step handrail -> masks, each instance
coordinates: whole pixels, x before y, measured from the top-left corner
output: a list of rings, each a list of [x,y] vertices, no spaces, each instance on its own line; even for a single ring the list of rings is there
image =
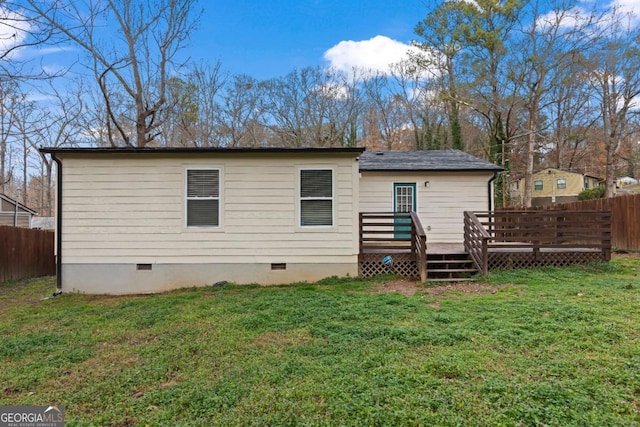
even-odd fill
[[[415,248],[414,253],[418,267],[421,281],[426,283],[427,277],[427,272],[426,257],[427,249],[426,234],[419,218],[416,212],[412,211],[411,213],[412,225],[412,229],[415,229],[414,236],[414,244]]]
[[[464,242],[465,250],[468,252],[476,267],[484,277],[488,274],[488,243],[492,238],[491,236],[474,212],[466,211],[464,213]]]

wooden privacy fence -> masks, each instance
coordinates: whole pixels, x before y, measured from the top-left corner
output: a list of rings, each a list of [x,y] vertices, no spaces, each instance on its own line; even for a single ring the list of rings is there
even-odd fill
[[[610,198],[581,201],[531,208],[528,210],[545,211],[553,210],[574,211],[592,211],[611,212],[611,246],[617,250],[632,251],[636,252],[640,250],[640,194],[634,195],[627,195]]]
[[[8,226],[0,226],[0,282],[38,276],[54,275],[56,271],[54,248],[54,231],[21,228]]]

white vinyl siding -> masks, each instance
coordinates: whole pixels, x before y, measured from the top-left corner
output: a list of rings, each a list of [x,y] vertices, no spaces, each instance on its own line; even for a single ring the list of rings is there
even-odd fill
[[[301,169],[299,177],[300,183],[300,194],[299,207],[300,216],[299,225],[303,227],[324,226],[333,226],[333,169]]]
[[[416,182],[416,195],[417,213],[426,232],[428,242],[437,243],[461,243],[464,239],[464,211],[486,211],[489,205],[488,182],[493,176],[493,172],[425,172],[420,174],[408,172],[369,172],[363,171],[361,175],[360,184],[360,212],[393,212],[394,183],[404,183]],[[426,180],[430,181],[428,188],[424,184]]]
[[[186,227],[218,227],[220,224],[220,169],[187,169],[186,174]]]
[[[217,153],[192,155],[116,155],[76,156],[65,154],[63,158],[63,263],[69,263],[302,263],[357,263],[358,245],[358,165],[353,156],[311,155]],[[312,168],[333,170],[333,227],[299,227],[299,170]],[[186,169],[212,169],[220,169],[219,227],[187,227],[186,209],[187,189],[185,174]]]

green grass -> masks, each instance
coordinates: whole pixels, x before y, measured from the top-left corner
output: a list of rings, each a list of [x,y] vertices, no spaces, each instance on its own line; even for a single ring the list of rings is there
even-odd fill
[[[0,292],[0,405],[62,404],[65,408],[67,425],[183,425],[380,425],[629,426],[640,425],[640,257],[625,256],[603,265],[498,272],[490,275],[483,284],[495,292],[469,293],[459,289],[444,293],[430,293],[426,286],[413,296],[375,292],[376,281],[333,279],[317,283],[263,288],[255,286],[186,289],[157,295],[116,297],[67,294],[41,302],[40,298],[53,292],[55,284],[51,278],[1,284]]]

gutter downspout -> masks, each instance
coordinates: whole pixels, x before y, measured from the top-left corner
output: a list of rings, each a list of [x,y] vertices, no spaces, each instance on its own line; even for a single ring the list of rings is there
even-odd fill
[[[493,207],[494,203],[493,199],[492,184],[495,179],[496,181],[499,171],[494,171],[493,177],[488,181],[488,210],[489,212],[493,211]]]
[[[62,166],[61,161],[57,158],[55,153],[51,153],[52,160],[56,163],[56,216],[56,292],[52,295],[57,296],[62,294],[62,235],[61,237],[62,229]]]

